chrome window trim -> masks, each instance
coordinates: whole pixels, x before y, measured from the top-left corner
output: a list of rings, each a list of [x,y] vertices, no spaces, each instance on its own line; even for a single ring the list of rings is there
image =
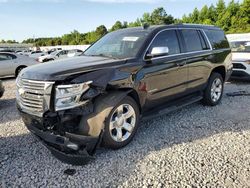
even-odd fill
[[[205,29],[200,30],[204,33],[203,34],[205,37],[208,43],[211,50],[213,50],[213,48],[209,39],[204,30]]]
[[[146,55],[148,50],[154,41],[157,36],[161,33],[168,30],[181,30],[186,29],[199,30],[204,34],[207,41],[209,45],[209,48],[211,48],[207,50],[195,51],[191,52],[187,52],[176,54],[168,55],[159,57],[151,58],[150,60],[155,60],[164,58],[169,57],[173,57],[182,55],[195,54],[193,53],[208,52],[213,51],[211,43],[208,38],[205,32],[204,33],[204,29],[198,28],[167,28],[169,29],[164,29],[158,32],[151,41],[146,50],[144,53],[143,60],[146,61],[150,61],[148,60],[146,60]]]

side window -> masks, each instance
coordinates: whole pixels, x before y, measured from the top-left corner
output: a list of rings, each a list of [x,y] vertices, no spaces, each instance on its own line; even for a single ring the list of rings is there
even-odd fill
[[[215,49],[220,49],[229,48],[229,44],[223,31],[221,30],[205,30],[205,32],[214,50]]]
[[[9,53],[10,59],[16,59],[18,57],[14,56],[16,55],[10,54]]]
[[[181,30],[184,40],[185,44],[187,49],[186,50],[187,52],[202,51],[203,49],[201,40],[197,30],[189,29],[183,29]]]
[[[0,61],[3,61],[8,60],[6,56],[7,55],[0,54]]]
[[[179,43],[176,32],[175,30],[166,30],[157,35],[150,47],[149,50],[150,53],[154,47],[167,47],[169,48],[169,52],[168,55],[180,54],[180,48]]]
[[[9,55],[5,54],[0,54],[0,61],[12,60],[11,59],[13,58]]]

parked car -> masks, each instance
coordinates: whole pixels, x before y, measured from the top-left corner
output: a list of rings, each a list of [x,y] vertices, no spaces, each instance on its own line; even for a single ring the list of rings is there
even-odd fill
[[[67,55],[69,57],[73,57],[78,56],[83,54],[83,51],[78,49],[73,49],[75,50],[70,50]]]
[[[22,55],[27,55],[28,56],[31,52],[33,50],[24,50],[20,52],[17,52],[17,54]]]
[[[131,141],[135,134],[141,119],[147,119],[162,115],[195,102],[202,100],[205,105],[214,106],[220,103],[223,95],[224,82],[228,79],[232,71],[231,52],[228,42],[222,30],[213,26],[177,24],[179,25],[154,26],[147,28],[130,28],[109,33],[85,51],[82,56],[42,64],[25,69],[19,76],[17,80],[17,107],[28,129],[42,140],[43,142],[57,158],[66,162],[76,164],[83,164],[90,159],[99,145],[113,149],[117,149],[125,146]]]
[[[61,50],[53,52],[50,54],[46,55],[39,57],[38,56],[38,61],[40,62],[44,62],[53,61],[51,60],[66,58],[69,51],[67,50]]]
[[[33,51],[29,53],[28,56],[35,59],[39,57],[47,55],[47,53],[46,52],[38,51]]]
[[[4,91],[4,87],[1,80],[0,81],[0,99],[3,95],[5,90]]]
[[[32,65],[38,64],[37,63],[34,59],[29,58],[29,57],[12,53],[10,53],[0,52],[0,77],[8,77],[17,76],[22,69]]]
[[[250,79],[250,38],[248,41],[244,40],[229,42],[231,43],[232,51],[233,69],[232,78]]]

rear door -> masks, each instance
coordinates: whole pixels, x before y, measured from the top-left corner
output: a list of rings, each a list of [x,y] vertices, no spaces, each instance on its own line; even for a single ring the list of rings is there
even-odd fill
[[[188,68],[185,64],[185,55],[181,55],[181,47],[177,32],[177,30],[173,29],[168,29],[170,30],[165,30],[159,33],[152,42],[147,52],[150,53],[154,47],[169,47],[169,53],[161,57],[152,58],[150,62],[146,63],[143,71],[145,75],[145,80],[148,93],[146,105],[149,108],[162,103],[179,96],[179,94],[184,93],[186,89],[187,85],[186,86],[188,72]]]
[[[206,83],[212,66],[211,62],[213,59],[213,53],[209,44],[202,30],[198,29],[188,29],[184,28],[179,30],[179,31],[182,36],[184,42],[186,58],[186,63],[188,67],[188,79],[187,90],[191,92],[192,91],[200,90]]]
[[[14,71],[15,67],[14,62],[15,56],[13,55],[2,53],[0,55],[0,76],[7,76],[14,75]]]

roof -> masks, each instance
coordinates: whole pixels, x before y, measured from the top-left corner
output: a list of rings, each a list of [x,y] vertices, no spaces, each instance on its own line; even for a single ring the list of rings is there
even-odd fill
[[[160,30],[164,29],[173,28],[195,28],[206,29],[221,30],[220,28],[212,25],[193,24],[171,24],[169,25],[157,25],[149,26],[149,27],[144,29],[143,27],[135,27],[127,28],[116,31],[117,32],[127,32],[132,31],[130,32],[141,31],[146,31],[151,32]]]

